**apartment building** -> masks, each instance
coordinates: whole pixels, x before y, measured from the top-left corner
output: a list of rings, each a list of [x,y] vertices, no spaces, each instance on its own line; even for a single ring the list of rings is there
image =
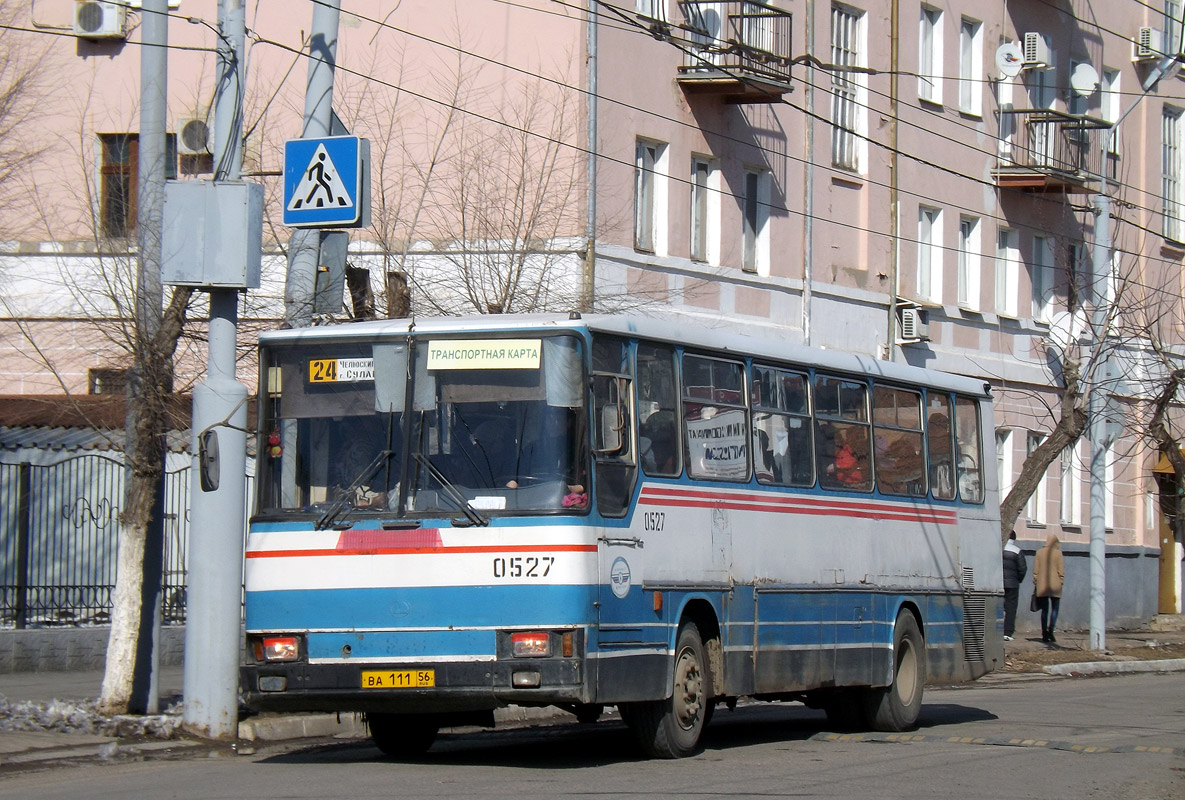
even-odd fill
[[[1171,58],[1181,45],[1180,3],[999,0],[992,2],[645,0],[576,3],[412,0],[391,4],[342,0],[335,109],[345,128],[372,141],[372,225],[350,233],[351,287],[368,287],[380,315],[405,285],[415,314],[587,309],[677,318],[977,376],[992,384],[997,400],[997,478],[1005,492],[1057,421],[1068,357],[1107,352],[1105,394],[1114,436],[1103,449],[1108,621],[1137,622],[1181,603],[1181,543],[1163,540],[1146,421],[1184,337],[1185,188],[1180,170],[1185,83]],[[134,244],[140,10],[113,3],[45,0],[9,8],[19,23],[3,39],[41,57],[49,75],[33,115],[39,152],[24,171],[20,202],[0,208],[1,358],[12,393],[99,392],[118,383],[127,355],[120,345]],[[244,341],[281,318],[287,230],[280,225],[282,142],[299,136],[311,3],[247,2],[248,82],[244,116],[246,171],[267,189],[264,286],[243,297]],[[170,168],[178,180],[208,177],[217,2],[185,0],[170,13]],[[1090,443],[1083,437],[1055,459],[1016,523],[1018,538],[1032,550],[1055,532],[1067,553],[1066,625],[1085,625],[1089,615]],[[318,322],[344,321],[363,310],[351,299],[316,309]],[[1110,248],[1096,238],[1099,197],[1109,197]],[[182,352],[181,373],[189,381],[202,372],[199,345]],[[1092,281],[1095,253],[1102,253],[1106,276]]]

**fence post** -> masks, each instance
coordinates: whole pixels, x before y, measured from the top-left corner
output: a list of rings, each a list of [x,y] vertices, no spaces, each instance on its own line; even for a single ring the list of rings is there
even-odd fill
[[[16,630],[25,629],[28,615],[28,591],[30,522],[31,506],[30,500],[31,470],[31,462],[24,461],[19,464],[17,510],[17,547],[16,558],[17,562],[15,624]]]

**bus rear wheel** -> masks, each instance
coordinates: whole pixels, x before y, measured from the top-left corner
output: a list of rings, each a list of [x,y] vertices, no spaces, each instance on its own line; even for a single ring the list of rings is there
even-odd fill
[[[427,752],[434,742],[439,729],[438,723],[431,715],[411,714],[368,713],[367,722],[373,742],[385,755],[394,758],[412,758],[420,756]]]
[[[712,698],[712,681],[705,649],[698,629],[694,623],[686,623],[680,630],[677,638],[673,670],[673,691],[671,697],[660,701],[626,704],[620,710],[624,719],[641,746],[651,757],[671,759],[685,757],[695,752],[709,715],[709,708]]]
[[[910,611],[902,611],[898,615],[894,629],[893,667],[893,681],[890,686],[878,689],[869,690],[867,697],[868,707],[868,720],[872,729],[879,731],[896,732],[914,729],[921,708],[926,672],[925,644],[916,619]]]

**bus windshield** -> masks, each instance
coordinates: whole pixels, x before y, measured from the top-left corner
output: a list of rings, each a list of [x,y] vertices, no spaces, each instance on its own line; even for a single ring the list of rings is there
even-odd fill
[[[523,339],[466,339],[426,338],[385,343],[323,343],[265,347],[261,356],[267,392],[261,420],[265,450],[260,477],[258,514],[342,512],[415,517],[466,516],[479,521],[498,514],[582,513],[588,509],[587,432],[582,346],[579,338],[564,335]]]

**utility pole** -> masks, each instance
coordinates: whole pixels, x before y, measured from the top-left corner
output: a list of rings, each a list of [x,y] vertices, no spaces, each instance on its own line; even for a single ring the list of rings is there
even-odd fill
[[[589,314],[595,310],[596,229],[597,195],[598,121],[597,117],[598,65],[598,37],[599,15],[598,0],[588,0],[587,23],[588,114],[587,135],[588,139],[586,249],[582,286],[581,310]]]
[[[302,138],[327,137],[331,132],[332,106],[341,0],[322,0],[314,5],[309,45],[309,63]],[[322,231],[314,228],[298,228],[292,234],[289,245],[289,263],[286,283],[284,322],[287,327],[307,327],[312,324],[315,278],[319,260]]]
[[[217,430],[218,479],[213,487],[203,486],[202,463],[194,469],[188,567],[187,617],[183,687],[184,701],[183,719],[186,728],[209,738],[233,738],[237,735],[238,687],[242,621],[241,604],[245,501],[247,388],[235,378],[239,288],[209,288],[208,364],[206,378],[194,388],[191,429],[194,433],[194,451],[200,461],[204,456],[201,439],[207,431]],[[218,79],[215,101],[214,189],[241,179],[245,27],[244,0],[218,0]]]
[[[139,449],[139,412],[145,401],[145,381],[154,382],[157,376],[145,375],[145,368],[153,359],[148,355],[162,323],[162,227],[165,175],[166,139],[168,14],[166,0],[145,0],[143,7],[141,62],[141,103],[138,141],[137,230],[138,257],[135,302],[136,363],[129,384],[125,453],[131,463]],[[130,713],[157,713],[159,709],[158,667],[163,563],[163,495],[165,450],[161,441],[156,448],[162,471],[153,499],[153,510],[146,524],[140,568],[139,620],[134,643],[131,688],[127,706]],[[116,672],[108,668],[105,674],[104,697],[111,694],[106,684]]]

